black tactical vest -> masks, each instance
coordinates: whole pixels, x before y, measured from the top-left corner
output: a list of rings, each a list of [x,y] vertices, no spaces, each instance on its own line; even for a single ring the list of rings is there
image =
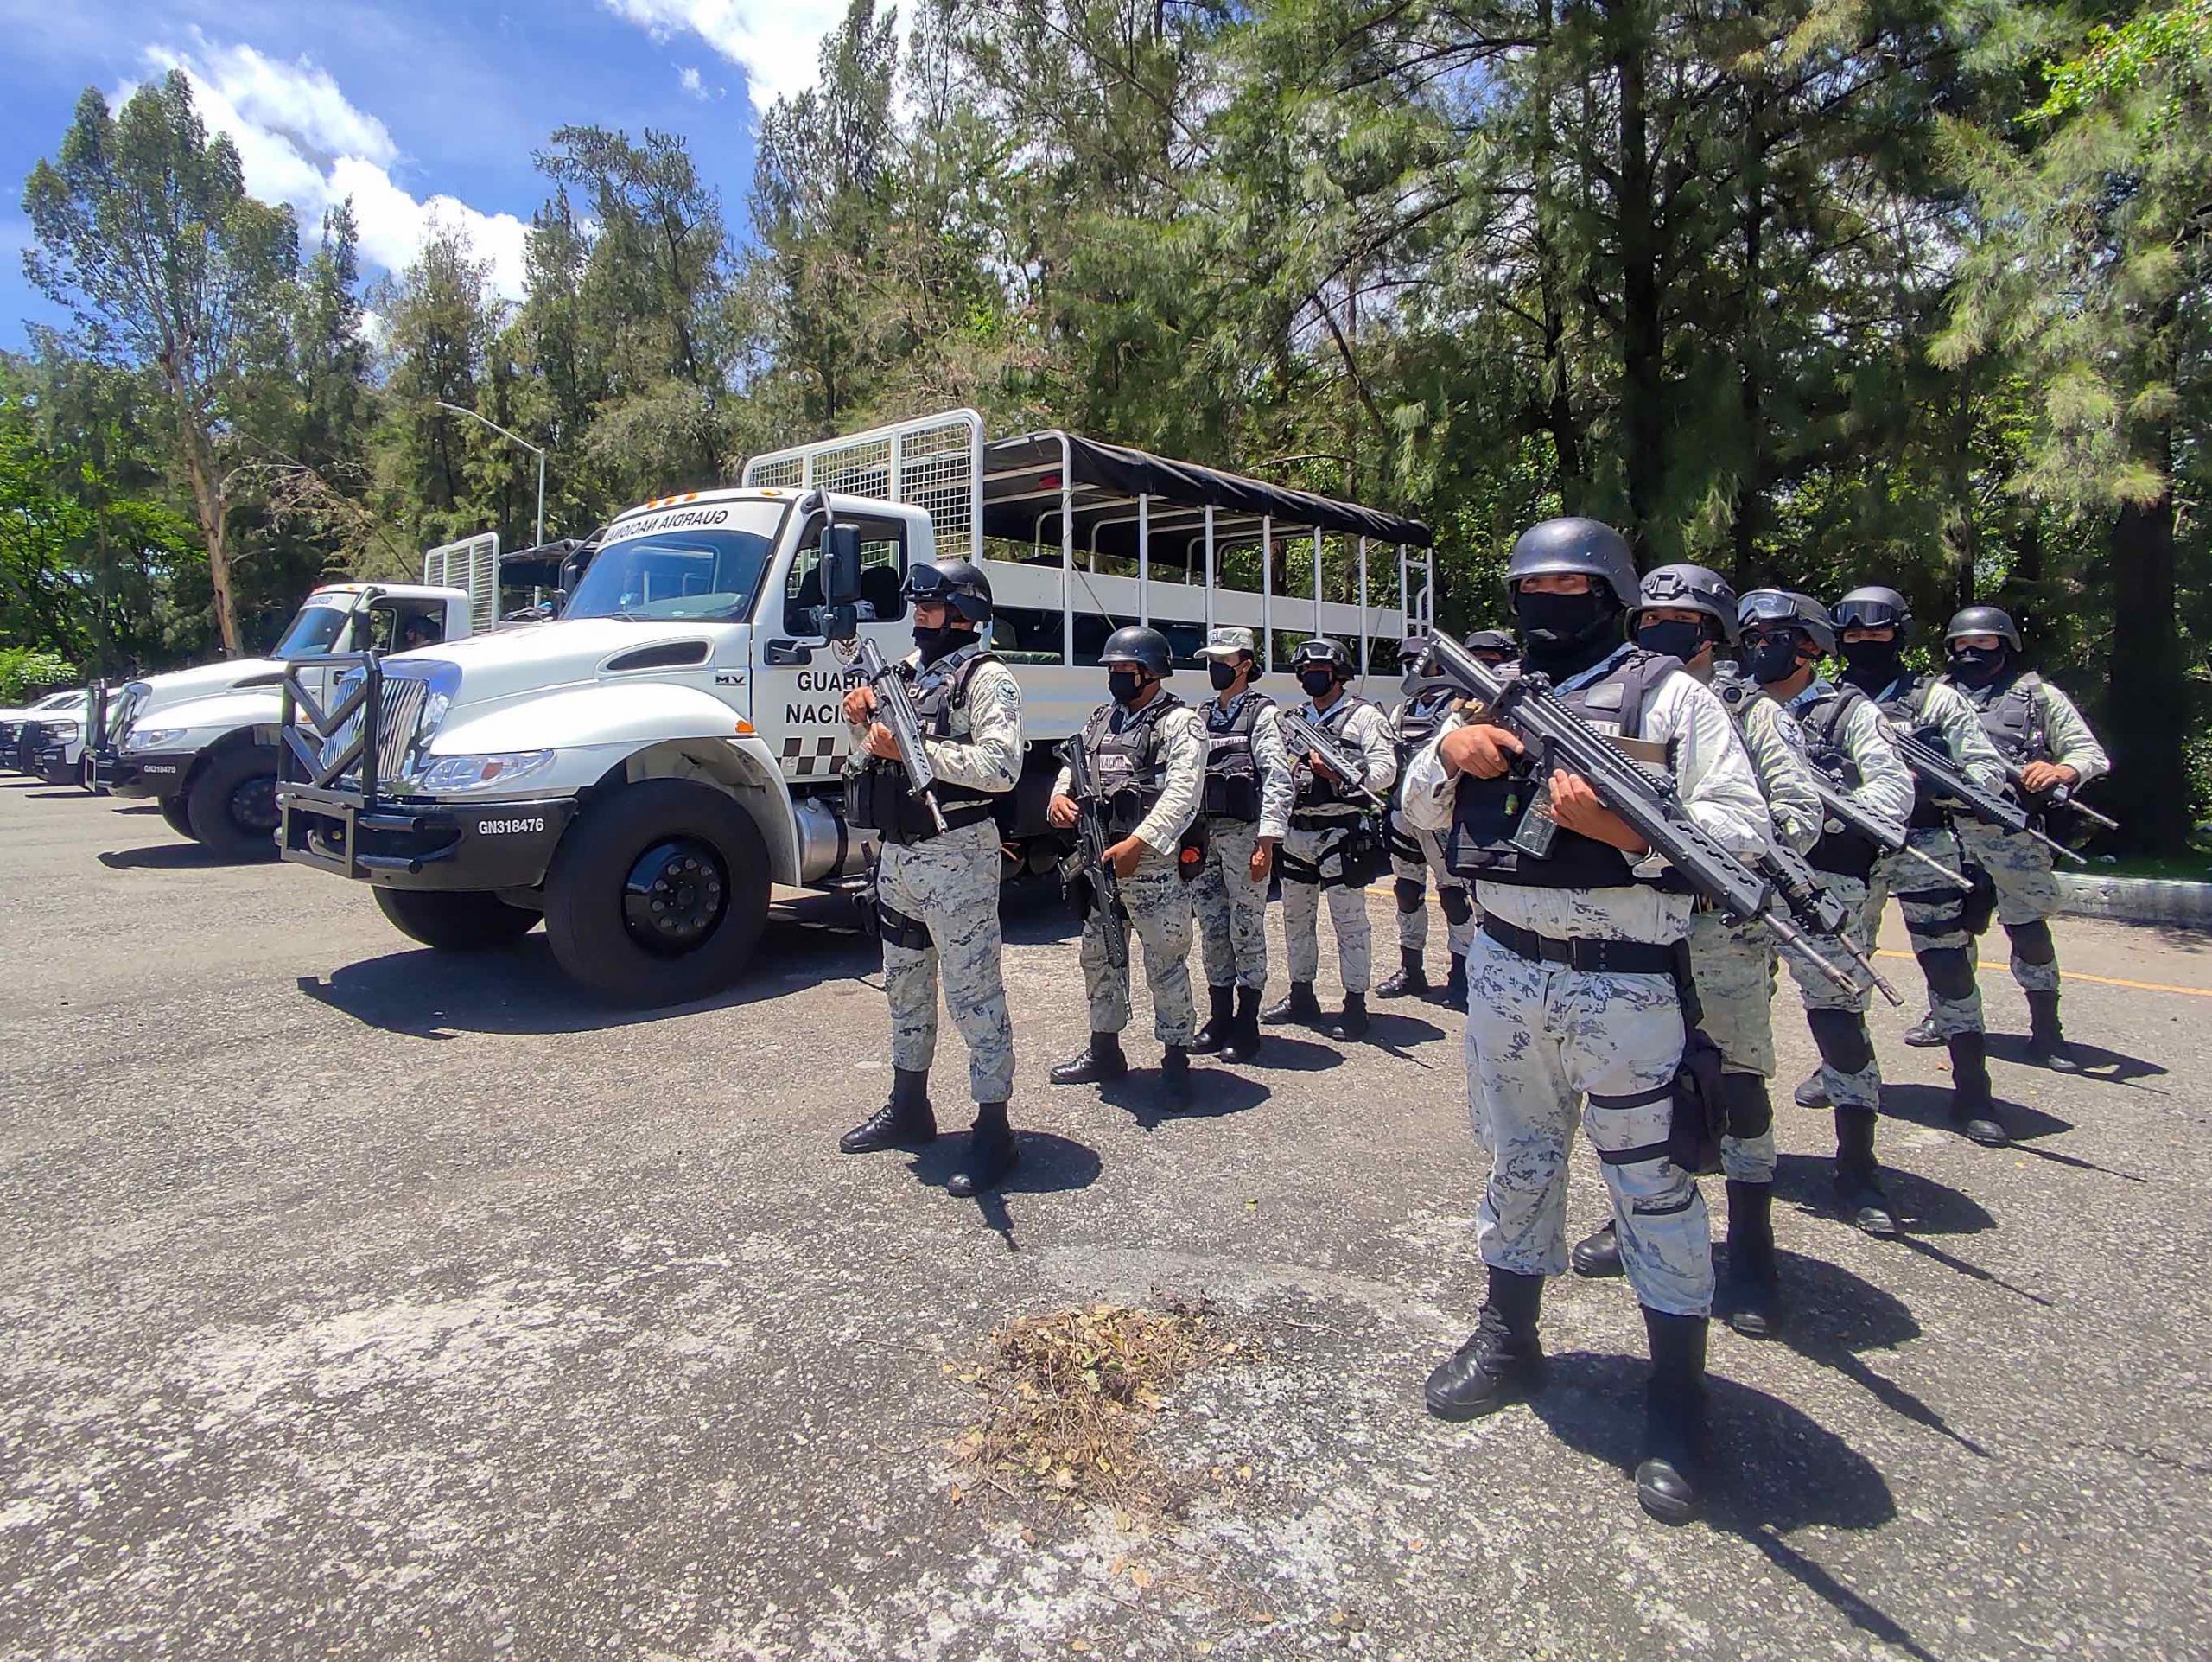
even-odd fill
[[[1993,686],[1986,703],[1968,692],[1986,735],[2005,761],[2018,766],[2053,759],[2037,691],[2043,683],[2034,671],[2021,671]]]
[[[1657,879],[1641,878],[1621,850],[1560,827],[1548,855],[1537,859],[1509,844],[1540,783],[1516,769],[1492,780],[1462,774],[1455,788],[1453,824],[1446,843],[1446,863],[1456,874],[1485,882],[1545,888],[1584,890],[1643,885],[1685,893],[1688,885],[1669,867]],[[1554,689],[1555,696],[1584,721],[1608,737],[1641,738],[1649,698],[1668,676],[1681,670],[1680,659],[1630,646],[1604,677],[1572,691]]]
[[[909,794],[907,777],[902,763],[871,756],[861,768],[846,777],[846,820],[855,828],[876,831],[886,844],[902,845],[923,842],[938,834],[925,804]],[[980,650],[944,674],[899,664],[893,671],[910,679],[918,722],[925,736],[950,740],[953,711],[964,707],[969,682],[981,665],[999,661],[990,652]],[[1003,795],[940,780],[932,793],[950,831],[981,822],[999,812]]]
[[[1099,707],[1087,723],[1084,736],[1099,798],[1105,805],[1109,833],[1117,839],[1130,836],[1159,801],[1166,782],[1166,767],[1160,755],[1159,723],[1169,711],[1186,708],[1179,697],[1164,691],[1134,715],[1112,704]]]
[[[1334,785],[1318,778],[1305,755],[1294,754],[1290,758],[1295,792],[1294,804],[1298,810],[1357,808],[1358,799],[1341,793]],[[1329,712],[1309,718],[1349,754],[1356,757],[1361,755],[1360,748],[1347,742],[1344,735],[1354,712],[1370,707],[1369,701],[1346,692]]]
[[[1868,698],[1860,689],[1846,685],[1834,687],[1830,697],[1797,710],[1810,761],[1822,774],[1847,791],[1857,789],[1863,782],[1862,774],[1844,738],[1853,705]],[[1825,830],[1806,858],[1815,869],[1866,880],[1876,860],[1886,850],[1870,838],[1851,830],[1832,832]]]
[[[1204,707],[1208,751],[1201,811],[1205,815],[1244,823],[1256,823],[1261,816],[1261,792],[1252,735],[1261,712],[1274,707],[1272,698],[1249,690],[1224,711],[1217,699],[1209,699]]]
[[[1933,748],[1948,753],[1948,741],[1939,727],[1925,724],[1924,712],[1929,692],[1936,678],[1924,672],[1902,678],[1885,691],[1888,696],[1876,700],[1877,707],[1891,722],[1902,724]],[[1927,786],[1916,776],[1914,805],[1909,821],[1910,827],[1923,829],[1939,828],[1947,823],[1944,813]]]

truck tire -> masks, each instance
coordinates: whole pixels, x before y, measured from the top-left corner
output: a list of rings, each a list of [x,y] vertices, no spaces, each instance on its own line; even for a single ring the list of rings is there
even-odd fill
[[[404,934],[434,949],[448,952],[474,952],[511,944],[527,933],[538,920],[536,913],[507,904],[489,892],[404,890],[373,885],[372,891],[378,905],[389,921]]]
[[[709,997],[729,984],[745,968],[765,925],[771,888],[765,843],[750,817],[729,795],[699,781],[661,779],[627,786],[594,801],[571,827],[556,851],[544,887],[546,929],[556,960],[572,978],[609,1002],[653,1008]]]
[[[156,799],[161,816],[171,830],[180,836],[189,838],[194,837],[187,799],[181,795]]]
[[[190,835],[215,853],[232,859],[276,858],[275,832],[279,823],[274,793],[276,768],[276,751],[258,746],[241,745],[215,752],[199,769],[184,794]]]

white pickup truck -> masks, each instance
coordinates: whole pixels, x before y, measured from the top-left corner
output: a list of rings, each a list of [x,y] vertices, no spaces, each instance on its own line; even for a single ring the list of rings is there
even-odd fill
[[[1376,511],[1052,431],[985,443],[980,416],[964,410],[755,458],[738,487],[662,498],[618,517],[556,621],[396,657],[354,653],[329,700],[299,683],[276,795],[283,857],[365,882],[397,928],[436,949],[467,950],[516,939],[543,918],[555,958],[571,978],[617,1002],[661,1005],[711,995],[741,971],[763,927],[772,886],[831,886],[864,874],[874,847],[842,815],[848,732],[838,710],[849,672],[823,632],[821,550],[826,506],[861,542],[861,628],[891,659],[912,646],[900,583],[908,567],[957,554],[982,563],[995,593],[991,644],[1022,686],[1027,763],[1005,827],[1009,869],[1045,868],[1060,844],[1043,818],[1058,743],[1106,697],[1096,655],[1112,628],[1137,621],[1161,628],[1186,665],[1216,623],[1262,629],[1269,672],[1308,634],[1330,633],[1396,683],[1396,643],[1431,606],[1427,528]],[[1311,554],[1313,583],[1305,596],[1281,593]],[[1219,581],[1230,564],[1260,576],[1257,592]],[[1208,696],[1203,675],[1170,683],[1194,702]],[[1295,696],[1286,672],[1269,689]]]
[[[81,688],[51,693],[23,707],[0,708],[0,768],[45,776],[39,756],[45,748],[73,745],[81,752],[84,715],[87,699],[87,691]]]
[[[95,726],[108,735],[88,765],[92,785],[120,797],[154,799],[170,828],[231,857],[274,856],[277,819],[274,794],[285,665],[296,663],[308,681],[327,692],[328,678],[310,667],[317,661],[359,651],[396,652],[454,641],[493,627],[498,611],[499,538],[488,534],[429,550],[422,584],[338,583],[312,590],[268,657],[221,661],[94,691]]]

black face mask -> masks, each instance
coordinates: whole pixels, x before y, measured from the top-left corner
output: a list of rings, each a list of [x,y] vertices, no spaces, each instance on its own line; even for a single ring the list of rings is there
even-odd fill
[[[1637,644],[1647,651],[1670,656],[1688,664],[1705,647],[1706,628],[1702,621],[1664,620],[1639,624],[1635,635]]]
[[[1122,706],[1128,706],[1141,697],[1147,683],[1142,671],[1115,669],[1109,672],[1109,688],[1113,702]]]
[[[1302,672],[1299,678],[1300,685],[1311,698],[1318,702],[1328,697],[1336,684],[1336,678],[1333,670],[1324,668]]]
[[[1234,685],[1240,672],[1240,666],[1217,659],[1209,661],[1208,671],[1211,685],[1217,691],[1226,691]]]
[[[1993,680],[2004,669],[2006,650],[2001,646],[1994,649],[1974,647],[1954,648],[1949,654],[1949,670],[1954,677],[1970,685],[1981,685]]]
[[[1902,647],[1897,640],[1859,640],[1844,641],[1840,650],[1847,667],[1847,678],[1864,690],[1878,691],[1897,679],[1902,670]]]
[[[975,638],[970,631],[949,626],[928,628],[917,624],[912,630],[912,637],[925,665],[931,664]]]
[[[1770,685],[1788,679],[1796,670],[1798,643],[1795,634],[1759,640],[1745,640],[1738,656],[1746,678],[1763,685]]]

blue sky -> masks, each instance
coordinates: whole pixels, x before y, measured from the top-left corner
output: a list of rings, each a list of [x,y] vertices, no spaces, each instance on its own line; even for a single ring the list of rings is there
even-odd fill
[[[521,229],[546,192],[531,156],[561,124],[593,123],[637,131],[648,124],[684,134],[706,176],[721,188],[731,227],[741,232],[759,108],[812,80],[819,39],[843,10],[829,0],[564,0],[511,10],[487,0],[387,0],[335,6],[324,0],[0,0],[0,348],[22,346],[25,320],[59,321],[22,274],[21,182],[37,159],[54,153],[80,92],[92,86],[111,95],[175,65],[192,76],[208,124],[232,132],[256,194],[293,203],[309,228],[327,201],[351,195],[360,220],[365,261],[373,271],[407,262],[430,213],[467,225],[505,290],[519,292]]]

